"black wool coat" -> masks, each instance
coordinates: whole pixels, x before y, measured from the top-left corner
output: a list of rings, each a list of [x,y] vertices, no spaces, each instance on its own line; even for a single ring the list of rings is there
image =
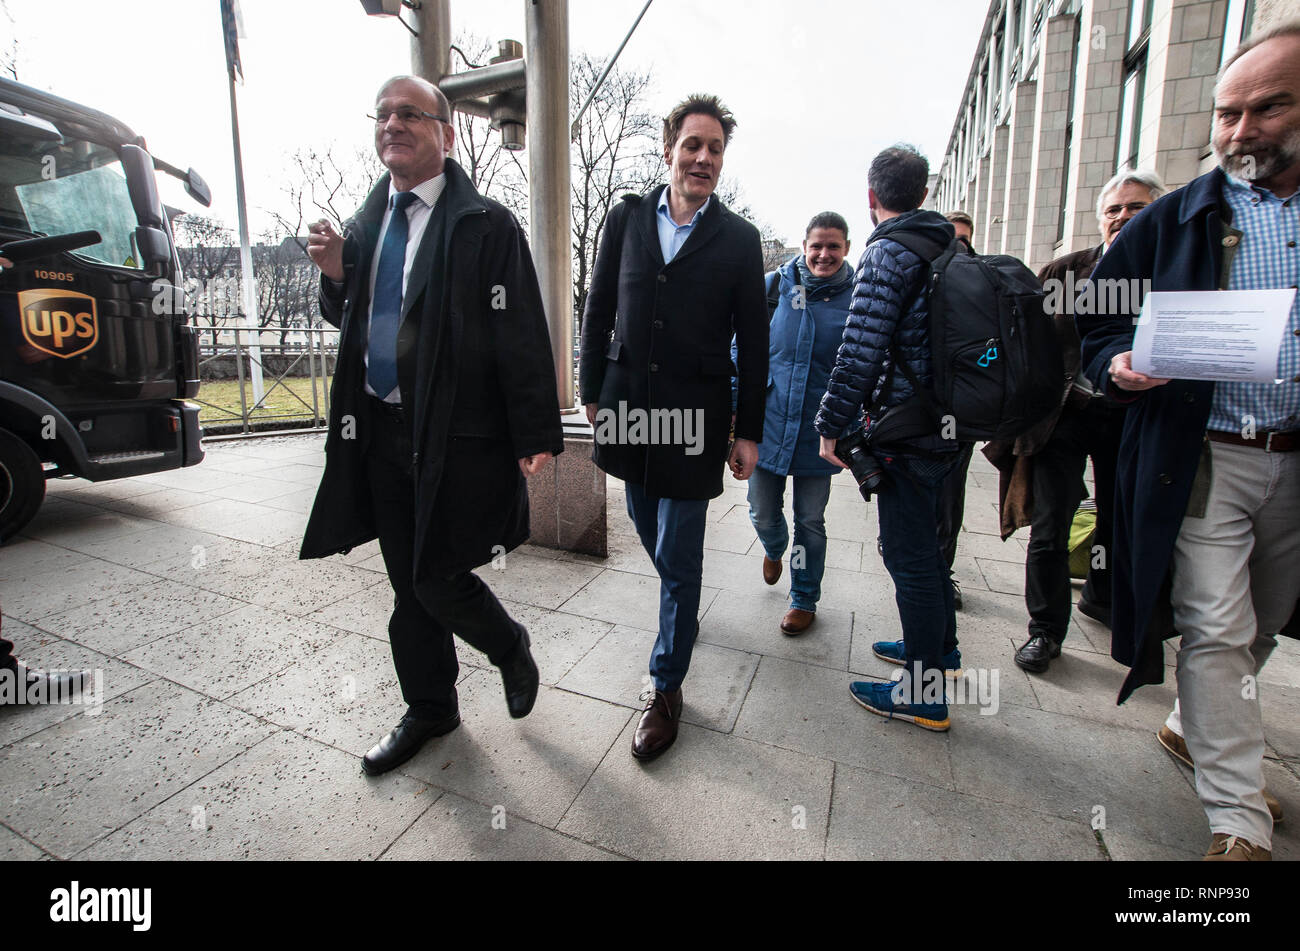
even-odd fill
[[[733,372],[738,378],[735,437],[762,441],[768,374],[769,325],[760,234],[752,224],[728,210],[715,195],[674,259],[665,265],[655,222],[662,186],[643,197],[630,196],[617,203],[607,216],[583,316],[579,378],[582,403],[594,403],[611,420],[634,410],[691,413],[703,420],[703,443],[637,441],[628,428],[628,439],[603,439],[598,425],[593,458],[602,470],[629,483],[640,484],[651,497],[704,500],[721,495],[731,427]],[[736,341],[738,369],[730,360],[733,335]]]
[[[524,234],[507,208],[479,194],[461,168],[448,158],[446,187],[435,207],[409,274],[398,341],[398,375],[404,409],[413,422],[415,581],[471,570],[526,541],[529,531],[527,487],[516,460],[544,451],[562,453],[563,438],[550,340],[534,266]],[[345,279],[341,288],[322,278],[321,307],[324,318],[341,329],[338,361],[332,386],[325,468],[299,557],[316,558],[344,552],[376,538],[364,465],[367,442],[363,355],[368,334],[369,273],[389,192],[389,175],[383,175],[345,231]]]
[[[1208,487],[1196,481],[1201,460],[1209,445],[1205,436],[1215,388],[1214,382],[1179,380],[1136,394],[1119,390],[1109,381],[1110,360],[1131,348],[1144,285],[1131,298],[1131,313],[1077,315],[1083,368],[1100,392],[1128,404],[1117,466],[1112,567],[1112,658],[1131,667],[1117,699],[1121,703],[1140,685],[1164,682],[1162,641],[1175,635],[1170,597],[1174,546],[1185,514],[1203,508]],[[1149,281],[1152,291],[1210,291],[1226,288],[1233,254],[1242,235],[1232,227],[1232,212],[1223,196],[1223,172],[1217,169],[1154,202],[1126,225],[1092,272],[1091,281]],[[1295,635],[1298,628],[1294,619],[1281,633]]]

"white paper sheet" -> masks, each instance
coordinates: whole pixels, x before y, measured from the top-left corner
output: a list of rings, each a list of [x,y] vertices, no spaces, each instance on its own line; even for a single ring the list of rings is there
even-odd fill
[[[1132,368],[1151,377],[1229,382],[1275,382],[1278,376],[1278,357],[1296,293],[1294,288],[1273,290],[1189,292],[1151,292],[1146,295],[1133,343]]]

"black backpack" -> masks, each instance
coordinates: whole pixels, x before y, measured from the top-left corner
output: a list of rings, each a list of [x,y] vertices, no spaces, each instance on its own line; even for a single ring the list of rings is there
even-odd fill
[[[959,238],[944,246],[920,235],[897,230],[887,236],[920,256],[931,266],[922,286],[929,291],[929,329],[934,377],[934,392],[923,390],[908,366],[897,366],[910,382],[925,413],[889,411],[899,425],[885,426],[875,441],[883,443],[926,433],[916,431],[918,417],[925,418],[930,435],[937,429],[943,441],[1012,440],[1042,420],[1060,403],[1065,370],[1053,319],[1045,309],[1045,294],[1034,274],[1017,258],[1006,255],[977,255]]]

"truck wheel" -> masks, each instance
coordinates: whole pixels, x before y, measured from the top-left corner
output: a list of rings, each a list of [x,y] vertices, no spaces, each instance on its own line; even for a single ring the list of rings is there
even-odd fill
[[[20,438],[0,428],[0,543],[5,542],[22,530],[38,511],[45,494],[45,478],[40,459]]]

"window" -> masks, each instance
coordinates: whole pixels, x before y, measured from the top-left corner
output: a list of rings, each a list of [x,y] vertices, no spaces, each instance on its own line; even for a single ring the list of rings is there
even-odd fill
[[[1069,69],[1070,83],[1064,137],[1064,148],[1059,197],[1058,202],[1059,208],[1056,241],[1061,243],[1066,237],[1066,207],[1068,201],[1074,127],[1073,123],[1074,115],[1079,46],[1080,40],[1080,19],[1076,16],[1072,58]]]
[[[1220,65],[1221,67],[1232,54],[1240,43],[1249,35],[1253,21],[1255,4],[1254,0],[1229,0],[1226,11]]]
[[[1140,153],[1140,140],[1149,38],[1154,0],[1130,0],[1130,10],[1127,45],[1123,64],[1124,74],[1119,115],[1120,121],[1115,163],[1116,167],[1137,167]]]

